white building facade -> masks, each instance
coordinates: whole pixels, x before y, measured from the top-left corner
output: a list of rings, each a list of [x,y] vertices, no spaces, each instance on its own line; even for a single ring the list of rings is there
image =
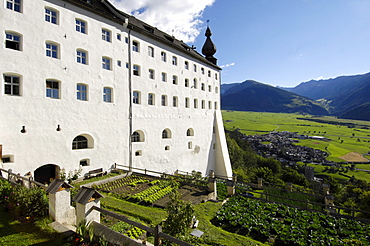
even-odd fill
[[[220,109],[220,69],[212,59],[207,59],[185,44],[139,20],[116,9],[108,1],[92,0],[2,0],[3,4],[0,11],[1,25],[0,37],[5,42],[1,48],[0,69],[2,80],[0,100],[0,139],[2,167],[21,174],[31,173],[40,183],[59,176],[61,170],[70,171],[82,169],[82,175],[93,169],[101,168],[108,172],[115,163],[162,172],[171,173],[177,170],[186,171],[200,171],[204,175],[213,169],[217,175],[231,177],[232,173],[226,143]]]

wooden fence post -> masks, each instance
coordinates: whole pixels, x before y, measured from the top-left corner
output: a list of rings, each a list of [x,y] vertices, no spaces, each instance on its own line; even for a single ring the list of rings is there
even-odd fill
[[[162,226],[158,225],[155,228],[154,242],[154,246],[161,246],[162,244],[162,242],[159,236],[159,235],[162,231]]]

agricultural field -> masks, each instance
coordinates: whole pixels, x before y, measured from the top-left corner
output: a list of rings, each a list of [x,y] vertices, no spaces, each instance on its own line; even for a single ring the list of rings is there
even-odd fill
[[[263,242],[275,245],[370,245],[370,240],[369,236],[370,230],[370,225],[351,219],[338,218],[325,214],[316,212],[301,210],[274,203],[264,203],[241,196],[233,196],[226,202],[216,214],[213,223],[228,231],[243,235],[249,236]]]
[[[329,152],[328,160],[337,162],[354,161],[367,161],[369,157],[368,154],[370,150],[370,122],[365,121],[345,120],[327,116],[323,117],[313,117],[309,115],[278,113],[246,112],[236,111],[222,111],[225,129],[229,130],[238,129],[242,132],[247,135],[265,134],[272,131],[285,131],[296,132],[303,135],[327,137],[331,141],[324,141],[309,139],[302,140],[297,144]]]
[[[144,205],[148,205],[161,207],[165,207],[165,205],[169,200],[169,194],[176,190],[181,194],[182,199],[196,204],[206,200],[209,192],[204,190],[186,185],[182,186],[179,182],[172,180],[153,179],[153,177],[147,176],[133,175],[116,180],[95,186],[92,187],[101,191],[110,193],[119,198],[129,201]]]

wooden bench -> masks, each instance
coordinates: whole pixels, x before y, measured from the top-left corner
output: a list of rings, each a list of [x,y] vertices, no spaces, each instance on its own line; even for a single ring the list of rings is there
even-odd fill
[[[91,170],[89,171],[87,177],[88,175],[88,178],[95,176],[103,175],[104,174],[103,169],[104,168],[99,168],[97,169]]]

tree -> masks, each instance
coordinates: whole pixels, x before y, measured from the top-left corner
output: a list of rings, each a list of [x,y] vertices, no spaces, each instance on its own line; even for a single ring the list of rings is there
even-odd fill
[[[166,209],[168,214],[163,228],[164,232],[173,236],[177,236],[185,234],[187,230],[191,225],[195,210],[191,204],[180,199],[180,194],[176,191],[170,195],[170,201],[167,205]]]

